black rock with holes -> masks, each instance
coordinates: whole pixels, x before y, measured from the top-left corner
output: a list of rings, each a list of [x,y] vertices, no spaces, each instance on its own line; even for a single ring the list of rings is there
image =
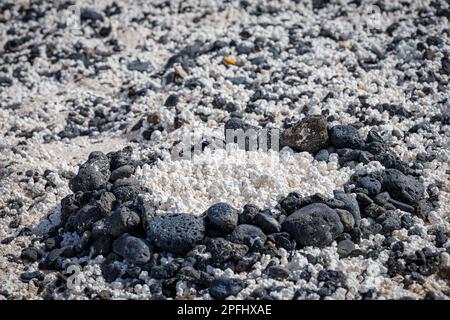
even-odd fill
[[[163,250],[178,254],[185,254],[204,238],[205,230],[204,223],[202,219],[191,214],[181,213],[171,213],[163,215],[157,216],[148,223],[147,234],[150,241]]]

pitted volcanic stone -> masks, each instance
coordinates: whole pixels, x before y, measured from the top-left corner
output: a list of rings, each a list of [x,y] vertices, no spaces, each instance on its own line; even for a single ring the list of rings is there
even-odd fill
[[[359,135],[358,130],[352,126],[348,125],[337,125],[332,127],[330,131],[330,137],[331,143],[334,147],[338,149],[342,148],[361,149],[365,143]]]
[[[118,200],[123,202],[130,201],[134,200],[138,195],[141,191],[141,187],[140,186],[139,181],[136,180],[132,178],[128,178],[124,179],[120,179],[116,181],[115,182],[112,188],[112,192],[116,197]]]
[[[238,222],[239,214],[238,210],[226,203],[216,203],[207,210],[206,223],[208,227],[210,226],[217,230],[225,233],[229,233],[234,230]]]
[[[281,145],[290,147],[295,151],[301,152],[306,151],[311,153],[315,153],[322,149],[327,148],[329,139],[328,134],[326,117],[315,115],[313,116],[308,116],[298,123],[284,131],[281,136]]]
[[[81,234],[86,230],[91,229],[94,223],[103,218],[100,209],[94,206],[86,205],[80,209],[76,212],[69,216],[65,225],[65,228],[69,231],[74,231]]]
[[[425,188],[424,188],[423,184],[413,177],[408,175],[404,175],[403,173],[398,170],[394,169],[387,169],[384,173],[382,184],[383,190],[388,191],[392,198],[411,205],[416,206],[421,198]]]
[[[314,246],[323,247],[330,244],[335,238],[343,232],[343,226],[336,211],[324,204],[320,203],[315,203],[302,208],[291,215],[287,217],[282,226],[283,230],[291,234],[295,239],[299,246]]]
[[[212,260],[217,263],[222,263],[229,260],[237,260],[243,257],[247,253],[248,249],[246,245],[234,243],[223,238],[211,238],[207,243],[207,248],[211,255]]]
[[[164,250],[178,254],[184,254],[193,248],[195,244],[201,241],[204,237],[205,230],[204,223],[202,219],[191,214],[181,213],[171,213],[157,216],[150,221],[147,229],[147,233],[149,240],[163,250]]]
[[[77,175],[70,180],[69,185],[70,188],[74,193],[78,191],[86,192],[87,191],[92,191],[100,189],[104,187],[108,181],[110,176],[110,163],[108,157],[101,152],[97,151],[91,153],[87,161],[82,165],[80,167]]]
[[[252,224],[254,221],[255,217],[260,211],[260,209],[256,206],[251,204],[247,204],[245,205],[244,205],[242,213],[239,214],[238,221],[239,224]]]
[[[365,177],[361,177],[357,182],[357,187],[365,188],[368,192],[369,196],[374,196],[380,192],[381,190],[381,185],[380,181],[373,177],[367,176]]]
[[[97,238],[107,235],[111,236],[116,237],[123,233],[136,231],[139,226],[140,222],[140,218],[138,214],[125,206],[121,206],[112,212],[106,217],[99,221],[95,223],[92,229],[93,236]]]

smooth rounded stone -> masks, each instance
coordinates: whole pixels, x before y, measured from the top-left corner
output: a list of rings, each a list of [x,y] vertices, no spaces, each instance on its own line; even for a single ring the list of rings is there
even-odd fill
[[[178,254],[184,254],[190,250],[199,242],[204,238],[205,230],[203,219],[187,213],[169,213],[167,214],[157,216],[150,221],[147,229],[147,233],[149,240],[163,250]]]
[[[405,175],[398,170],[394,169],[386,169],[383,176],[382,186],[383,190],[387,191],[393,199],[400,201],[413,206],[416,206],[422,197],[425,190],[423,184],[414,177]]]
[[[218,300],[223,300],[229,296],[233,296],[237,294],[246,286],[246,282],[240,279],[232,278],[222,277],[214,280],[211,284],[209,290],[211,297]]]
[[[302,208],[286,218],[282,226],[283,231],[287,232],[293,236],[300,247],[307,246],[312,246],[323,247],[330,244],[335,238],[343,232],[343,226],[336,211],[322,203],[314,203]]]
[[[256,206],[251,204],[248,204],[244,205],[242,213],[239,214],[238,221],[239,224],[253,224],[255,216],[260,212],[260,209]]]
[[[352,241],[347,239],[348,240],[343,240],[338,243],[337,247],[337,251],[340,257],[346,257],[350,255],[355,249],[355,245]]]
[[[209,208],[206,213],[206,219],[205,219],[207,227],[211,227],[221,232],[228,233],[233,231],[237,225],[239,216],[239,212],[233,207],[226,203],[216,203]]]
[[[142,239],[132,236],[128,234],[124,234],[114,241],[113,246],[113,251],[122,257],[129,262],[133,264],[142,264],[146,263],[150,260],[152,252],[149,247]]]
[[[98,238],[105,235],[109,235],[113,237],[116,237],[123,233],[130,233],[137,230],[140,224],[140,218],[138,214],[125,206],[121,206],[112,212],[106,217],[99,221],[95,223],[92,229],[92,233],[95,238]]]
[[[281,266],[271,266],[266,269],[266,273],[269,278],[277,280],[282,280],[290,278],[292,275],[290,271],[286,268]]]
[[[331,198],[326,201],[325,204],[334,209],[338,208],[343,209],[341,208],[345,208],[346,204],[343,201],[335,199],[336,198]]]
[[[79,169],[78,174],[69,181],[69,187],[74,193],[80,191],[84,192],[88,191],[92,191],[96,190],[101,189],[106,185],[110,177],[110,163],[108,157],[101,152],[97,151],[91,153],[88,159],[85,163],[81,165]]]
[[[314,158],[317,161],[328,161],[329,157],[329,151],[326,149],[322,149],[317,152]]]
[[[359,179],[358,180],[356,184],[358,188],[359,187],[368,190],[368,195],[370,196],[374,196],[379,193],[380,193],[381,189],[381,182],[375,178],[373,177],[367,176]]]
[[[359,205],[357,201],[355,196],[353,194],[349,194],[342,191],[335,191],[334,194],[335,199],[339,200],[345,203],[345,206],[340,209],[344,209],[348,211],[353,215],[355,223],[355,226],[359,226],[361,219],[361,215]]]
[[[164,104],[165,107],[170,107],[168,108],[174,107],[178,104],[179,100],[179,96],[176,94],[172,94],[170,95],[169,95]]]
[[[96,206],[86,205],[79,210],[68,217],[65,227],[67,231],[74,231],[80,234],[87,230],[90,230],[94,224],[94,223],[103,218],[101,211]]]
[[[122,202],[131,201],[135,199],[142,191],[142,190],[140,186],[139,181],[136,180],[131,178],[128,178],[124,179],[116,180],[111,190],[117,199],[118,200]]]
[[[247,245],[247,246],[251,247],[256,240],[259,240],[265,243],[267,239],[267,237],[261,229],[257,227],[252,225],[243,224],[237,226],[233,231],[227,238],[230,241],[235,243]]]
[[[364,146],[364,142],[359,135],[358,130],[352,126],[348,125],[336,125],[330,129],[330,139],[331,143],[335,148],[339,149],[341,148],[360,149]]]
[[[281,226],[275,218],[267,214],[261,213],[260,213],[256,215],[254,224],[262,230],[267,234],[276,233],[281,231]]]
[[[209,239],[206,245],[208,250],[211,254],[211,259],[216,263],[222,263],[231,260],[237,260],[241,258],[248,252],[248,248],[246,245],[234,243],[223,238],[213,238]]]
[[[354,217],[353,216],[349,211],[342,209],[335,209],[339,216],[342,224],[344,228],[344,232],[347,232],[353,229],[355,225]]]
[[[281,136],[281,145],[289,147],[295,151],[300,152],[305,152],[315,153],[322,149],[327,148],[329,141],[326,116],[314,115],[312,116],[308,116],[296,124],[284,131]]]
[[[130,165],[125,165],[118,168],[111,172],[110,180],[113,181],[119,180],[120,179],[129,178],[134,172],[134,167]]]

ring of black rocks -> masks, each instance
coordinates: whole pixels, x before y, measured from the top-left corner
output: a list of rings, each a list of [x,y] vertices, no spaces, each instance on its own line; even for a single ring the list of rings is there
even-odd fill
[[[153,288],[155,297],[172,298],[176,297],[175,286],[178,280],[188,281],[196,290],[207,290],[212,298],[223,299],[240,291],[247,285],[245,281],[228,277],[215,278],[206,271],[208,265],[224,269],[230,268],[236,272],[249,271],[264,253],[278,257],[281,250],[291,251],[306,246],[326,247],[337,240],[340,257],[365,255],[354,247],[363,238],[379,233],[388,237],[395,229],[406,228],[413,232],[412,214],[427,220],[427,214],[436,204],[435,199],[424,199],[424,187],[413,170],[390,152],[389,147],[376,132],[371,131],[365,140],[360,137],[356,129],[350,126],[338,125],[328,129],[324,117],[314,116],[305,119],[284,131],[281,142],[297,151],[313,151],[323,162],[330,152],[337,152],[341,166],[374,160],[380,161],[387,169],[376,173],[356,172],[342,191],[336,190],[333,198],[328,199],[319,194],[301,198],[295,191],[281,199],[273,210],[262,210],[248,203],[241,211],[225,203],[214,204],[200,217],[185,213],[177,213],[155,216],[142,195],[148,192],[130,177],[141,162],[131,160],[131,148],[107,154],[93,152],[69,183],[73,193],[61,200],[61,223],[45,236],[46,249],[42,252],[33,247],[26,248],[22,253],[23,260],[40,261],[40,269],[62,270],[63,259],[75,257],[95,257],[99,255],[106,257],[102,270],[105,279],[110,282],[121,276],[136,277],[141,270],[147,270],[153,279],[160,279],[160,285]],[[416,257],[404,257],[401,249],[393,250],[388,262],[389,275],[406,274],[412,271],[427,275],[437,272],[439,255],[432,252],[418,252]],[[346,281],[342,274],[329,270],[318,276],[324,277],[327,287],[318,293],[323,297],[329,295]],[[270,265],[266,271],[267,275],[275,279],[288,279],[291,273],[284,267]],[[62,239],[65,232],[77,232],[82,242],[73,246],[62,246]],[[159,256],[168,252],[177,257],[168,264],[160,265]],[[116,260],[129,262],[129,270],[125,272],[114,267]],[[245,123],[233,119],[233,127],[248,127]],[[399,265],[398,258],[406,258],[407,265]],[[368,219],[369,224],[361,224],[361,217]]]

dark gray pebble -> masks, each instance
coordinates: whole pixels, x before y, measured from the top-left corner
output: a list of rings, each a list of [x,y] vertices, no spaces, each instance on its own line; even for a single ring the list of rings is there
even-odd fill
[[[343,232],[343,226],[336,211],[324,204],[320,203],[315,203],[302,208],[291,215],[287,217],[282,226],[284,231],[290,233],[301,247],[306,246],[314,246],[323,247],[330,244],[335,238]]]
[[[132,236],[128,234],[124,234],[114,241],[113,245],[113,249],[115,253],[121,256],[126,260],[131,263],[136,264],[142,264],[146,263],[150,260],[151,256],[151,251],[149,247],[142,239]]]
[[[355,225],[354,217],[353,216],[349,211],[342,209],[335,209],[339,216],[342,224],[344,228],[344,232],[348,232],[348,231],[352,230]]]
[[[206,217],[205,222],[206,220],[207,227],[211,227],[221,232],[228,233],[232,232],[236,226],[238,222],[239,212],[233,207],[226,203],[216,203],[209,208],[206,213]]]
[[[337,251],[340,257],[346,257],[350,255],[355,248],[355,244],[350,240],[343,240],[339,242],[337,247]]]
[[[359,205],[354,194],[351,194],[345,193],[341,191],[335,191],[334,194],[335,199],[339,200],[345,203],[345,206],[341,209],[344,209],[348,211],[353,215],[355,222],[355,226],[359,226],[361,220],[361,216],[360,212]]]
[[[81,234],[86,230],[90,230],[95,222],[103,218],[101,211],[96,206],[86,205],[79,210],[73,214],[69,216],[65,225],[66,231],[74,231]]]
[[[209,291],[212,298],[219,300],[223,300],[228,297],[238,294],[246,285],[245,281],[239,279],[229,278],[222,277],[214,280],[211,284]]]
[[[292,275],[290,271],[286,268],[281,266],[271,266],[266,269],[266,273],[268,276],[269,277],[276,280],[282,280],[290,278]]]
[[[314,159],[318,161],[328,161],[329,155],[329,153],[327,149],[323,149],[319,151],[318,151],[315,156]]]
[[[267,214],[263,213],[260,213],[256,215],[254,224],[262,230],[267,234],[276,233],[281,231],[281,226],[275,218]]]
[[[129,178],[134,172],[134,167],[130,165],[125,165],[118,168],[111,172],[110,180],[114,182],[115,181],[120,179]]]
[[[252,225],[243,224],[237,226],[234,230],[227,238],[229,241],[240,244],[244,244],[251,247],[256,240],[260,240],[264,243],[267,239],[267,237],[261,229],[257,227]]]

